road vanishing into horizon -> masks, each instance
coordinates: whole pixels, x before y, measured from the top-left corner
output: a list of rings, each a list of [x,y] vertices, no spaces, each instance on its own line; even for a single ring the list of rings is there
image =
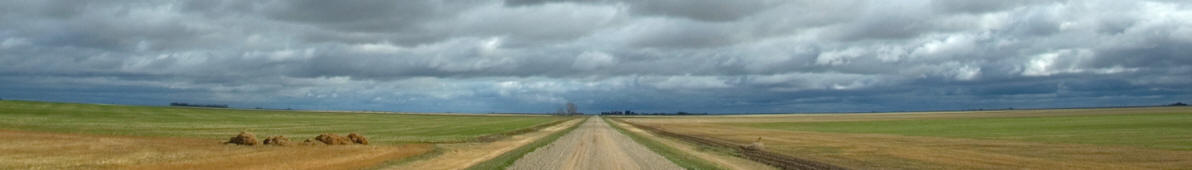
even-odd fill
[[[627,170],[676,170],[683,169],[662,156],[635,142],[631,138],[620,133],[611,127],[602,118],[593,117],[582,123],[578,128],[563,136],[554,142],[527,154],[508,168],[515,170],[596,170],[612,169]]]

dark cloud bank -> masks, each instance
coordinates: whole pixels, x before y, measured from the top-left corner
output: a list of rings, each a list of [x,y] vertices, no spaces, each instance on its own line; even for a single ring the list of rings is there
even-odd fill
[[[297,0],[289,1],[196,0],[192,1],[38,1],[6,0],[0,4],[0,98],[103,103],[162,105],[174,101],[229,104],[238,107],[453,112],[549,112],[566,102],[576,102],[584,112],[623,109],[653,112],[815,112],[1150,105],[1192,100],[1192,2],[1158,0],[937,0],[808,1],[792,0],[669,0],[635,1],[599,0],[549,1],[538,0],[344,1]]]

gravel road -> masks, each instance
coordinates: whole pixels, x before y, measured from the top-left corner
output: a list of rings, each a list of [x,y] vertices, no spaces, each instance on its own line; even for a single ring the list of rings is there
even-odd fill
[[[573,170],[606,169],[635,170],[640,169],[656,170],[683,169],[662,156],[635,142],[630,138],[618,132],[607,124],[599,116],[589,119],[572,132],[561,137],[554,142],[527,154],[508,168],[516,170],[527,169]]]

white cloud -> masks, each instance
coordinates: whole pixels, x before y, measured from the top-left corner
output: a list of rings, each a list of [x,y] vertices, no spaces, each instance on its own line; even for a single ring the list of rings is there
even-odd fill
[[[981,68],[968,65],[964,65],[956,70],[955,75],[954,73],[954,78],[958,80],[973,80],[977,78],[980,74],[981,72]]]
[[[157,94],[157,98],[137,100],[155,101],[175,93],[203,93],[202,98],[235,101],[237,96],[262,102],[275,101],[310,105],[368,103],[390,108],[450,108],[532,110],[539,105],[568,101],[612,105],[614,98],[641,99],[642,107],[662,107],[677,103],[711,107],[733,102],[743,107],[796,107],[782,104],[804,102],[793,98],[833,99],[880,102],[888,98],[919,98],[926,100],[945,95],[987,95],[978,93],[1031,93],[1037,89],[988,90],[1024,84],[1051,86],[1062,80],[1078,95],[1131,96],[1109,90],[1080,93],[1079,89],[1114,89],[1095,87],[1118,82],[1162,82],[1121,85],[1136,89],[1176,89],[1191,62],[1187,56],[1192,40],[1192,3],[1180,1],[802,1],[551,1],[542,3],[489,1],[378,1],[374,4],[229,1],[199,1],[180,3],[175,1],[66,3],[50,1],[0,1],[6,12],[0,19],[0,87],[34,89],[41,93],[85,89],[101,95],[123,90]],[[331,6],[354,7],[339,11],[317,10]],[[0,96],[23,91],[0,91]],[[867,91],[865,95],[849,94],[853,91]]]
[[[1085,49],[1078,49],[1074,50],[1070,49],[1065,49],[1039,54],[1033,57],[1024,67],[1025,68],[1022,72],[1022,75],[1027,76],[1047,76],[1055,74],[1072,73],[1079,73],[1087,71],[1079,66],[1080,62],[1086,61],[1092,58],[1094,54],[1091,50]]]
[[[357,51],[363,53],[386,54],[396,54],[409,49],[404,47],[399,46],[386,42],[382,42],[380,43],[368,43],[352,45],[352,48]]]
[[[945,36],[942,38],[929,41],[916,48],[912,54],[912,56],[925,57],[962,57],[973,51],[975,38],[973,36],[965,34],[954,34]]]
[[[616,64],[617,62],[616,58],[609,54],[603,52],[595,51],[589,51],[581,54],[577,56],[572,66],[573,67],[580,70],[592,70],[612,66]]]
[[[30,43],[27,39],[21,38],[6,38],[4,41],[0,42],[0,48],[6,49],[9,48],[21,47],[22,46],[30,45]]]
[[[873,75],[853,74],[830,72],[823,73],[788,73],[768,75],[750,76],[745,83],[767,87],[771,87],[767,90],[787,92],[813,90],[845,90],[863,88],[867,88],[881,85],[881,81],[894,81],[892,80],[882,80],[880,77]]]
[[[720,77],[712,76],[693,76],[688,75],[684,76],[653,77],[643,77],[641,81],[646,84],[652,87],[665,90],[695,90],[704,89],[727,88],[732,86],[726,83],[727,82]]]

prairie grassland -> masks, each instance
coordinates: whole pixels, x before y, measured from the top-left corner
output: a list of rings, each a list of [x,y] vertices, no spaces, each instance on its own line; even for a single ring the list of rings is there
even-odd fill
[[[1192,167],[1192,132],[1192,107],[1155,107],[1150,108],[1078,109],[1009,111],[857,114],[750,115],[738,116],[660,117],[631,117],[624,120],[661,128],[676,133],[713,138],[746,145],[761,136],[768,150],[808,159],[854,168],[869,169],[1063,169],[1176,169]]]
[[[300,141],[324,133],[335,133],[344,134],[353,132],[365,135],[375,144],[469,142],[481,136],[511,132],[567,118],[547,116],[452,115],[431,115],[409,114],[289,111],[220,109],[80,104],[19,101],[0,101],[0,129],[111,135],[140,136],[187,137],[224,140],[242,131],[249,131],[262,136],[283,135]]]
[[[356,169],[373,167],[429,152],[444,144],[453,145],[476,144],[483,139],[525,140],[516,135],[508,139],[491,137],[523,133],[538,127],[573,118],[568,117],[508,115],[457,115],[284,111],[103,105],[16,101],[0,101],[0,140],[0,169],[307,169]],[[267,136],[284,135],[296,143],[323,133],[337,133],[341,135],[351,132],[359,133],[368,137],[372,145],[328,146],[264,146],[248,147],[219,144],[242,131],[254,132],[259,140]],[[472,152],[447,148],[449,152]]]
[[[662,116],[633,116],[635,120],[646,122],[661,123],[675,123],[679,122],[700,123],[753,123],[776,122],[784,123],[797,122],[834,122],[857,121],[900,120],[960,119],[1012,117],[1036,117],[1069,116],[1108,115],[1135,114],[1186,113],[1192,112],[1192,108],[1184,107],[1140,107],[1136,108],[1114,108],[1092,109],[1056,109],[1034,110],[1007,110],[985,111],[952,111],[930,112],[905,112],[883,113],[835,113],[825,114],[821,113],[809,114],[767,114],[733,115]]]
[[[467,169],[483,170],[494,169],[506,169],[515,162],[519,160],[529,153],[539,149],[542,147],[555,142],[559,138],[578,128],[580,123],[585,122],[588,118],[574,120],[554,127],[544,129],[539,132],[526,134],[524,140],[520,140],[526,142],[520,146],[514,145],[504,145],[507,146],[518,146],[516,147],[503,147],[499,149],[482,149],[492,153],[501,153],[501,154],[471,166]],[[509,142],[515,143],[519,140],[510,140]],[[494,144],[500,145],[496,141]],[[482,159],[488,157],[481,157]]]
[[[511,136],[507,139],[484,143],[464,143],[438,144],[445,152],[438,156],[424,160],[420,160],[378,168],[379,169],[411,169],[428,170],[451,169],[466,169],[478,166],[494,167],[492,164],[500,159],[510,152],[514,152],[524,146],[544,140],[553,135],[563,133],[576,126],[585,119],[573,119],[532,132]],[[505,164],[502,162],[496,164]]]
[[[1048,143],[1063,143],[1108,145],[1177,150],[1192,150],[1192,113],[1140,113],[1134,114],[1071,116],[1037,117],[1017,117],[957,119],[865,121],[839,122],[789,123],[760,123],[752,124],[738,123],[729,125],[783,130],[847,133],[890,134],[909,136],[924,136],[1025,141]]]
[[[210,140],[187,138],[118,136],[0,130],[0,138],[5,140],[0,146],[0,169],[353,169],[366,168],[386,161],[404,158],[424,153],[434,148],[429,144],[324,146],[249,147],[226,145]]]
[[[666,157],[673,162],[687,169],[704,169],[708,170],[717,169],[749,169],[754,170],[773,169],[777,168],[742,158],[731,156],[732,153],[724,149],[719,149],[707,147],[673,138],[656,135],[646,131],[627,124],[610,119],[606,119],[606,122],[623,134],[632,138],[637,142]]]

